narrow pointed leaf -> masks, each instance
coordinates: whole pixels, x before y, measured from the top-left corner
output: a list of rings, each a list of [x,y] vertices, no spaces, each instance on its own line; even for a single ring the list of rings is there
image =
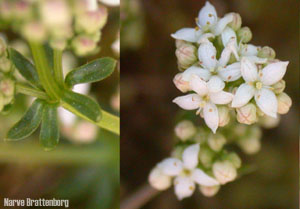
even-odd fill
[[[12,48],[11,47],[9,52],[11,60],[17,69],[24,78],[32,85],[40,89],[42,88],[42,86],[39,79],[38,74],[33,64],[19,52]]]
[[[57,105],[53,104],[46,104],[43,111],[42,118],[42,122],[40,134],[40,142],[46,151],[49,151],[56,147],[59,141],[59,125],[57,115]]]
[[[61,99],[63,107],[76,115],[77,115],[86,119],[96,122],[100,121],[102,117],[101,109],[98,103],[92,99],[84,95],[80,94],[67,90],[66,90],[63,95]]]
[[[70,72],[66,77],[65,82],[68,86],[72,86],[81,83],[87,83],[94,82],[102,80],[106,78],[112,74],[114,70],[116,65],[116,61],[114,59],[106,57],[107,58],[101,58],[79,67]]]
[[[29,136],[38,128],[42,118],[42,116],[44,105],[44,101],[40,100],[41,99],[36,99],[29,109],[27,111],[20,121],[15,124],[9,131],[7,135],[7,141],[15,141],[23,139]]]

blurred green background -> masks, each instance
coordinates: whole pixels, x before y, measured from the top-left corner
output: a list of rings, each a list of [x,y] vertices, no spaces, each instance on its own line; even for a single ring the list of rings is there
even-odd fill
[[[146,184],[149,172],[158,162],[169,155],[173,145],[175,118],[179,110],[177,106],[170,101],[177,96],[181,95],[172,82],[174,75],[178,72],[175,54],[175,42],[169,35],[183,27],[195,27],[195,18],[206,1],[198,0],[175,0],[171,1],[149,0],[123,0],[121,6],[121,19],[122,24],[121,35],[121,113],[121,200],[125,199],[142,185]],[[289,113],[283,116],[278,128],[263,131],[262,148],[258,154],[251,156],[242,156],[244,162],[257,166],[257,170],[223,187],[219,193],[213,198],[206,198],[197,191],[192,197],[180,202],[176,198],[172,189],[167,190],[148,202],[142,209],[194,209],[198,208],[205,209],[269,209],[298,208],[298,192],[299,188],[298,161],[299,87],[299,3],[295,0],[245,0],[241,1],[227,0],[212,0],[211,3],[215,6],[219,16],[223,16],[226,12],[237,12],[241,15],[244,26],[249,26],[253,33],[252,44],[263,46],[268,45],[275,49],[278,59],[290,62],[285,78],[287,85],[286,92],[293,98],[293,105]]]
[[[3,198],[20,199],[32,198],[33,199],[43,198],[50,199],[69,199],[70,209],[111,209],[119,208],[119,137],[111,133],[104,130],[97,129],[93,138],[86,140],[77,137],[72,138],[72,132],[76,133],[77,126],[68,133],[64,128],[61,128],[61,137],[59,145],[54,151],[48,152],[43,151],[43,148],[39,145],[38,138],[39,131],[30,137],[22,141],[14,143],[6,143],[2,141],[5,135],[8,130],[24,113],[31,100],[27,97],[19,95],[14,104],[13,112],[6,116],[0,115],[0,205],[3,206]],[[119,32],[120,20],[119,7],[109,8],[109,17],[106,25],[103,30],[102,37],[100,43],[101,50],[98,54],[85,58],[74,58],[78,65],[82,65],[89,61],[100,57],[109,56],[118,59],[119,55],[112,50],[112,45],[116,39]],[[116,69],[113,75],[101,82],[93,84],[91,88],[90,95],[97,99],[102,108],[114,114],[119,115],[117,106],[118,100],[112,100],[118,91],[119,85],[119,69]],[[89,132],[95,130],[85,124],[81,129],[80,136],[92,136]],[[7,38],[10,43],[19,38],[10,31],[0,31]],[[78,120],[74,125],[81,123]]]

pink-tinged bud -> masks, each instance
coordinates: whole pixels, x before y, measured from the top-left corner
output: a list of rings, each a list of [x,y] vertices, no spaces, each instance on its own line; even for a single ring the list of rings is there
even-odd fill
[[[96,42],[89,37],[87,36],[78,36],[74,38],[72,42],[72,46],[75,52],[78,56],[83,56],[91,53],[95,51],[97,46],[97,42]]]
[[[32,6],[30,2],[23,0],[19,0],[14,3],[14,17],[22,20],[23,21],[32,17]]]
[[[106,8],[104,7],[100,7],[95,11],[87,11],[83,13],[76,18],[75,27],[76,25],[76,31],[81,32],[88,33],[86,34],[91,34],[95,33],[101,29],[106,24],[107,20],[108,13]]]
[[[57,27],[62,27],[71,24],[72,18],[69,7],[67,1],[61,0],[44,0],[40,2],[40,13],[42,20],[42,21],[50,30]]]
[[[255,123],[257,120],[256,106],[253,104],[250,103],[240,108],[238,108],[236,109],[237,113],[237,118],[238,122],[249,125]]]
[[[183,45],[189,43],[183,40],[176,39],[175,43],[176,47],[177,48],[181,47]]]
[[[291,99],[287,94],[283,92],[284,93],[281,93],[277,96],[278,106],[277,112],[280,114],[284,114],[288,113],[289,110],[292,104],[292,100]]]
[[[200,188],[200,192],[205,196],[208,197],[212,197],[216,195],[220,189],[220,185],[208,187],[209,186],[204,186],[200,185],[199,190]]]
[[[233,17],[233,21],[227,25],[230,27],[234,30],[237,31],[239,28],[240,30],[240,28],[242,24],[242,20],[241,16],[237,13],[230,13],[226,15],[232,15]]]
[[[13,9],[13,5],[11,1],[0,1],[0,16],[5,19],[8,19],[13,17],[14,15]]]
[[[286,84],[284,80],[281,80],[279,81],[273,85],[272,86],[273,89],[272,89],[275,94],[279,94],[283,92],[286,86]]]
[[[219,121],[219,127],[223,127],[227,125],[229,123],[230,119],[229,108],[225,106],[220,106],[218,107]]]
[[[50,40],[50,46],[55,49],[61,50],[62,51],[66,48],[67,44],[67,41],[65,40]]]
[[[0,57],[0,73],[1,71],[6,73],[10,71],[12,66],[12,65],[11,61],[7,58],[6,57],[2,57],[1,59]]]
[[[217,162],[213,164],[213,173],[216,178],[219,182],[221,184],[225,184],[234,180],[237,176],[237,171],[234,165],[229,161],[223,161],[221,162]]]
[[[45,41],[47,37],[47,33],[46,29],[42,23],[34,21],[36,22],[31,22],[27,23],[23,26],[22,33],[25,38],[25,39],[36,42],[43,42]]]
[[[196,131],[196,129],[194,125],[191,121],[185,120],[178,123],[175,128],[175,133],[177,137],[183,141],[185,141],[195,135]]]
[[[263,58],[274,59],[276,56],[275,50],[273,48],[266,46],[265,46],[261,48],[258,53],[257,56]]]
[[[171,186],[172,184],[172,179],[171,177],[164,174],[161,171],[158,167],[154,167],[156,168],[153,168],[149,175],[148,180],[151,186],[156,189],[159,190],[165,190]]]
[[[187,43],[186,44],[182,44],[179,48],[177,48],[175,53],[178,60],[178,65],[184,69],[185,69],[192,65],[193,64],[197,61],[197,57],[196,55],[197,49],[194,45]]]
[[[12,80],[8,78],[4,78],[6,79],[1,80],[0,85],[0,90],[4,97],[9,97],[14,95],[15,87],[15,82]]]
[[[182,92],[184,93],[191,90],[190,87],[189,82],[184,80],[183,79],[183,74],[181,73],[177,73],[179,74],[176,74],[173,80],[173,82],[178,89]]]

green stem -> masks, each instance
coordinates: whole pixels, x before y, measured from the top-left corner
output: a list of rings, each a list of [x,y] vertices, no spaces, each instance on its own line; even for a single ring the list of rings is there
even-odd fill
[[[49,100],[49,98],[46,93],[39,90],[33,88],[29,86],[19,83],[17,83],[16,86],[16,92],[19,93],[35,97],[46,100]]]
[[[94,123],[98,126],[114,133],[118,135],[120,134],[120,121],[119,117],[118,117],[107,112],[103,110],[102,111],[102,119],[98,122],[97,123],[93,122]]]
[[[30,43],[31,50],[36,67],[40,80],[45,90],[51,99],[58,100],[60,99],[61,91],[51,72],[51,69],[48,62],[45,51],[42,45],[37,43],[31,42]]]
[[[54,61],[54,76],[57,82],[62,86],[64,86],[64,79],[62,65],[62,51],[57,49],[54,49],[54,53],[53,57]]]

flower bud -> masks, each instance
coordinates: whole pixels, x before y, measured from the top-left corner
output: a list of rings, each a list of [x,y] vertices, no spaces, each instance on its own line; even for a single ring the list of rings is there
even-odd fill
[[[176,44],[176,48],[178,48],[185,44],[187,44],[187,42],[183,40],[176,39],[175,44]]]
[[[274,49],[270,48],[272,47],[265,46],[264,47],[260,49],[257,55],[259,57],[263,58],[274,59],[276,57],[276,53],[275,53]]]
[[[259,138],[255,137],[247,137],[245,138],[244,138],[238,141],[238,143],[242,150],[247,154],[253,154],[257,153],[260,149],[261,147],[261,143]]]
[[[165,190],[170,187],[172,183],[171,178],[170,176],[164,175],[158,167],[154,167],[156,168],[153,168],[149,175],[148,180],[151,186],[158,190]]]
[[[12,66],[12,65],[11,61],[7,58],[6,57],[2,57],[1,59],[0,57],[0,73],[1,71],[6,73],[10,71]]]
[[[249,125],[255,123],[257,121],[256,106],[253,104],[250,103],[240,108],[238,108],[236,109],[237,113],[237,118],[238,122]]]
[[[223,127],[229,123],[230,119],[229,108],[225,106],[220,106],[218,107],[219,121],[219,127]]]
[[[69,7],[67,3],[67,1],[61,0],[42,0],[40,4],[40,13],[42,21],[49,29],[53,29],[57,27],[60,27],[65,26],[71,24],[72,18]]]
[[[0,16],[5,19],[7,19],[11,18],[15,15],[13,9],[13,5],[11,1],[0,1]]]
[[[178,60],[178,64],[184,69],[190,66],[196,62],[197,61],[197,57],[196,55],[197,49],[194,45],[187,43],[186,44],[182,44],[179,48],[177,48],[175,53]]]
[[[86,55],[95,51],[97,46],[95,41],[90,38],[87,36],[77,36],[77,37],[73,39],[72,44],[74,50],[77,55],[82,56]]]
[[[6,53],[6,47],[7,49],[5,41],[1,38],[0,39],[0,57],[5,55]]]
[[[272,89],[275,94],[279,94],[283,92],[286,86],[286,84],[284,80],[281,80],[279,81],[273,85],[272,86],[273,89]]]
[[[25,38],[26,39],[31,41],[40,42],[44,42],[47,37],[47,33],[46,29],[43,24],[42,24],[38,22],[30,22],[28,23],[27,23],[23,26],[22,33]]]
[[[244,27],[240,28],[237,32],[237,35],[238,39],[242,41],[244,43],[248,43],[252,38],[252,33],[249,27]]]
[[[184,146],[179,146],[181,145],[177,146],[173,149],[173,150],[171,154],[171,157],[179,159],[182,157],[182,154],[184,150]]]
[[[291,99],[286,93],[283,92],[281,93],[277,96],[278,106],[277,112],[280,114],[286,114],[289,110],[292,104],[292,100]]]
[[[183,141],[185,141],[190,138],[196,133],[196,129],[194,125],[191,121],[185,120],[178,123],[175,128],[175,132],[176,136],[182,140]]]
[[[220,189],[220,185],[212,186],[211,187],[205,186],[200,185],[199,187],[200,191],[203,195],[207,197],[211,197],[217,194]]]
[[[226,157],[226,159],[230,161],[237,169],[241,167],[242,162],[240,158],[236,153],[232,152],[233,153],[229,153]]]
[[[221,184],[225,184],[234,180],[237,176],[237,171],[235,167],[231,162],[227,161],[220,162],[220,161],[213,164],[213,173],[216,178],[220,183]]]
[[[100,30],[106,24],[108,13],[106,8],[104,7],[100,7],[95,11],[86,11],[86,12],[79,15],[76,19],[75,23],[76,31],[85,33],[90,34],[94,33]]]
[[[190,90],[190,86],[188,81],[183,80],[183,74],[181,73],[177,73],[179,74],[176,74],[173,80],[173,82],[177,88],[178,89],[182,92],[184,93]]]
[[[50,40],[50,46],[55,49],[61,50],[62,51],[66,48],[67,44],[67,41],[65,40]]]
[[[14,95],[15,87],[15,82],[12,80],[8,78],[6,78],[0,81],[0,89],[1,93],[5,96],[3,97],[9,97]]]
[[[277,125],[278,127],[278,125],[280,121],[280,117],[279,115],[275,118],[265,115],[265,116],[259,118],[259,122],[262,127],[268,129],[275,128]]]
[[[19,0],[14,3],[14,17],[18,19],[23,21],[32,17],[32,7],[31,2],[30,2],[23,0]]]
[[[217,152],[221,150],[226,143],[226,140],[224,136],[220,134],[211,134],[208,139],[208,144],[211,149]]]
[[[230,13],[227,15],[233,15],[233,21],[228,24],[228,26],[232,28],[233,30],[237,31],[239,28],[240,30],[240,28],[242,24],[242,20],[241,16],[237,13]]]
[[[214,152],[210,149],[207,147],[203,146],[202,148],[201,146],[201,151],[199,153],[199,158],[201,163],[207,168],[211,167],[214,156]]]

